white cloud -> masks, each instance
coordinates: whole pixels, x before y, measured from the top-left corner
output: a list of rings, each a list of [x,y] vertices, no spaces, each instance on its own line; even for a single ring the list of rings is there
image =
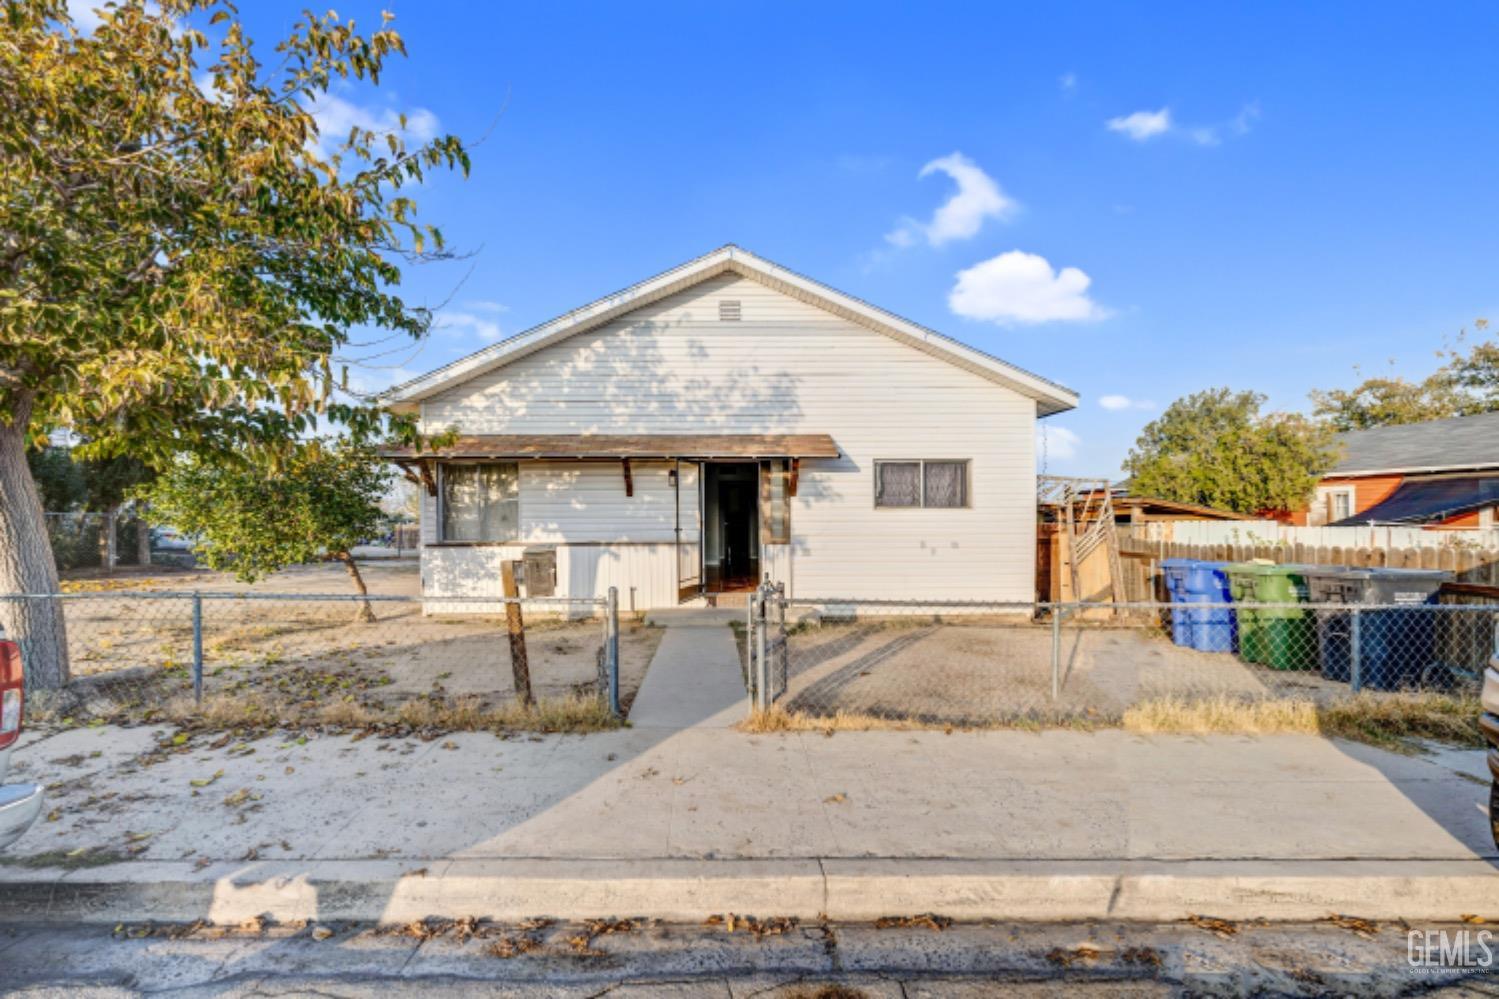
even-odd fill
[[[1070,93],[1076,90],[1078,83],[1078,79],[1075,73],[1071,72],[1066,72],[1059,79],[1059,86],[1063,92]]]
[[[507,305],[493,300],[470,300],[464,303],[467,308],[474,310],[481,311],[493,314],[500,314],[509,312],[511,308]]]
[[[378,134],[401,133],[418,142],[425,142],[435,137],[440,127],[438,117],[427,109],[418,107],[406,112],[405,126],[402,128],[401,115],[396,109],[361,106],[333,93],[324,93],[311,103],[309,110],[318,126],[319,136],[310,143],[320,156],[327,157],[340,148],[353,128],[367,129]]]
[[[957,183],[957,190],[935,212],[930,222],[924,224],[914,219],[906,218],[884,238],[891,245],[904,248],[914,245],[921,236],[934,247],[956,240],[970,238],[978,233],[986,219],[1002,220],[1012,216],[1018,209],[1018,203],[1005,194],[998,184],[973,161],[958,151],[925,164],[917,178],[924,178],[935,173],[943,173]]]
[[[948,300],[950,308],[956,315],[995,322],[1004,325],[1015,323],[1027,324],[1054,321],[1091,321],[1106,318],[1110,312],[1090,299],[1087,293],[1092,279],[1080,269],[1069,267],[1056,271],[1044,257],[1016,250],[1004,253],[959,272]]]
[[[1157,111],[1138,111],[1128,115],[1109,119],[1106,125],[1109,130],[1124,134],[1134,141],[1143,142],[1169,131],[1172,127],[1170,108],[1162,108]]]
[[[1150,410],[1155,408],[1155,403],[1150,400],[1144,400],[1132,399],[1127,396],[1119,394],[1109,394],[1098,398],[1099,405],[1106,410],[1115,411],[1120,411],[1132,409]]]
[[[1225,133],[1235,136],[1247,135],[1260,113],[1259,102],[1250,102],[1242,107],[1238,114],[1228,121],[1207,125],[1183,125],[1174,121],[1169,108],[1164,107],[1157,111],[1138,111],[1126,116],[1115,117],[1105,122],[1108,129],[1125,135],[1135,142],[1144,142],[1170,132],[1200,146],[1216,146],[1221,144]]]
[[[443,311],[434,318],[433,331],[444,333],[462,338],[475,337],[481,340],[492,342],[500,339],[503,334],[498,322],[472,312],[464,311]],[[497,303],[478,303],[477,308],[481,311],[503,311],[504,307],[499,305],[497,309],[484,310],[484,306],[497,306]]]
[[[1044,422],[1036,424],[1036,453],[1038,458],[1044,461],[1057,460],[1068,460],[1076,457],[1081,441],[1079,435],[1073,431],[1064,427],[1051,425]]]

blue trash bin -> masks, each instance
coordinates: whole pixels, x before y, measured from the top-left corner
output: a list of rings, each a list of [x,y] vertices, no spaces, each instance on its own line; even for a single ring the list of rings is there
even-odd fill
[[[1231,593],[1225,569],[1227,563],[1190,559],[1166,559],[1161,563],[1172,605],[1172,637],[1175,644],[1209,652],[1232,652],[1235,647],[1235,622],[1232,610],[1225,606],[1193,608],[1194,604],[1226,605],[1231,602]]]

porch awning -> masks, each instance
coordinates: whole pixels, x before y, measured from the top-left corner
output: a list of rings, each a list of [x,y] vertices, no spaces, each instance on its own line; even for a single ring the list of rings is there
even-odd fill
[[[447,446],[419,452],[409,446],[382,449],[381,456],[400,462],[436,459],[701,459],[836,458],[841,454],[830,436],[821,434],[610,435],[584,434],[576,435],[477,435],[460,437]]]
[[[1359,526],[1377,524],[1421,523],[1434,521],[1499,504],[1499,476],[1457,476],[1405,481],[1388,497],[1374,506],[1330,526]]]

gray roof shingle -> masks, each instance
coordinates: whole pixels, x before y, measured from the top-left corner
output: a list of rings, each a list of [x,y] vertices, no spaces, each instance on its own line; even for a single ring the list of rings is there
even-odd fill
[[[1382,471],[1407,471],[1499,467],[1499,411],[1463,417],[1348,432],[1338,435],[1344,447],[1342,458],[1329,474],[1364,474]]]

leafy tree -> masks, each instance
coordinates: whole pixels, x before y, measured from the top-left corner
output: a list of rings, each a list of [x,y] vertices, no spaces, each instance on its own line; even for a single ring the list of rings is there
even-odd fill
[[[1453,382],[1475,402],[1474,411],[1499,411],[1499,341],[1491,338],[1475,344],[1465,353],[1460,350],[1449,351],[1446,355],[1449,359],[1445,369]],[[1475,322],[1475,330],[1481,335],[1488,333],[1490,325],[1484,318]],[[1467,337],[1465,331],[1459,337],[1459,345]]]
[[[1447,362],[1418,383],[1396,376],[1367,378],[1352,389],[1315,390],[1310,393],[1314,414],[1330,423],[1336,430],[1344,431],[1428,421],[1499,410],[1499,342],[1489,341],[1476,343],[1464,351],[1462,333],[1457,347],[1439,353]],[[1480,319],[1474,326],[1479,334],[1487,331],[1488,323]]]
[[[392,472],[368,449],[356,444],[315,439],[298,445],[272,469],[245,462],[219,461],[192,454],[173,464],[141,492],[162,519],[193,540],[195,553],[210,568],[232,571],[241,581],[250,582],[290,565],[330,559],[344,563],[357,593],[365,596],[367,589],[351,550],[380,530],[386,520],[380,504],[391,483]],[[368,601],[362,601],[360,619],[375,619]]]
[[[468,170],[467,154],[451,135],[414,148],[400,136],[355,128],[346,136],[320,138],[313,110],[335,81],[378,83],[385,61],[405,48],[388,23],[366,34],[332,14],[303,16],[263,66],[228,0],[123,0],[99,7],[102,21],[89,35],[73,29],[64,0],[0,0],[0,423],[0,591],[52,592],[58,583],[25,450],[61,428],[88,442],[79,457],[132,456],[160,468],[184,451],[204,456],[244,453],[258,463],[292,447],[324,417],[367,433],[383,420],[370,406],[338,401],[334,368],[345,361],[352,326],[371,326],[414,337],[426,333],[431,317],[396,294],[401,263],[443,255],[441,233],[415,221],[416,205],[402,190],[436,168]],[[24,643],[30,684],[53,688],[67,681],[66,640],[58,607],[0,604],[0,624]]]
[[[1180,398],[1145,428],[1125,461],[1133,492],[1177,501],[1196,503],[1246,514],[1301,508],[1310,497],[1319,478],[1336,462],[1333,430],[1297,414],[1259,414],[1265,398],[1257,393],[1219,388]]]
[[[1315,390],[1310,394],[1314,415],[1325,420],[1337,431],[1357,430],[1380,426],[1421,422],[1463,415],[1467,408],[1465,399],[1450,377],[1439,372],[1416,384],[1399,377],[1368,378],[1352,389]]]

